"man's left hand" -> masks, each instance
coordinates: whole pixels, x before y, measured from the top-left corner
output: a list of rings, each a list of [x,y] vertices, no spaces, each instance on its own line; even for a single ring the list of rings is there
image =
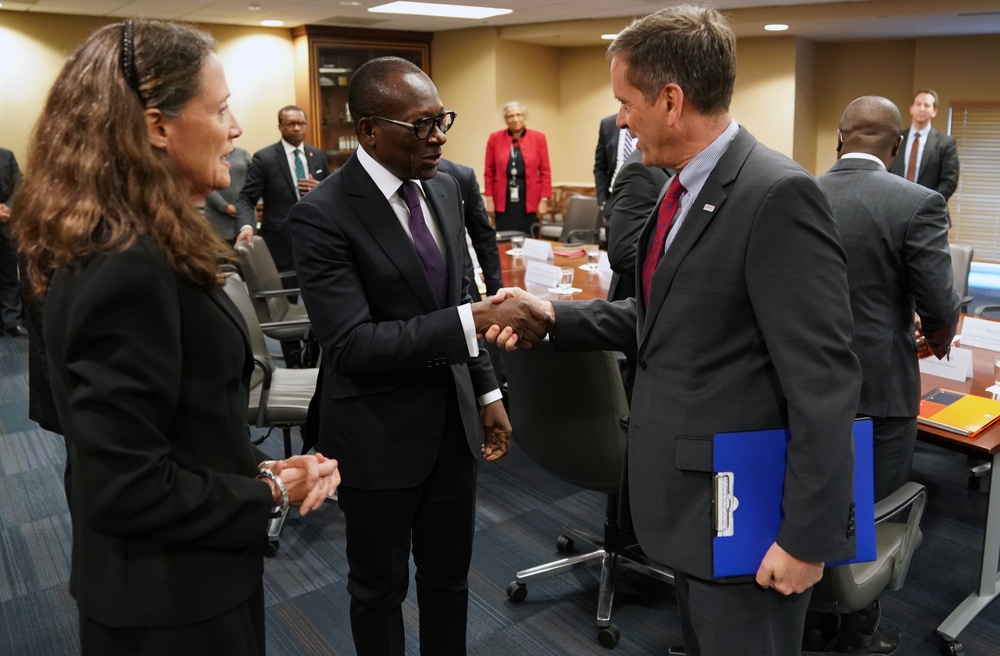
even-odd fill
[[[776,543],[773,543],[765,555],[756,575],[756,582],[764,588],[772,588],[783,595],[798,594],[804,592],[821,579],[823,571],[824,563],[809,562],[800,560],[791,555]]]
[[[298,190],[303,196],[316,187],[319,183],[316,179],[311,176],[307,176],[309,177],[298,179]]]
[[[501,399],[484,406],[481,410],[481,415],[484,431],[484,440],[482,448],[482,458],[487,461],[494,461],[504,456],[507,452],[512,429]]]

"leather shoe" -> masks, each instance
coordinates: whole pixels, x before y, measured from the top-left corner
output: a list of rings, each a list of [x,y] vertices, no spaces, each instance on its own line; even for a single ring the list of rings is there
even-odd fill
[[[14,326],[6,328],[3,331],[5,335],[13,337],[28,337],[28,332],[23,326],[19,325],[14,325]]]

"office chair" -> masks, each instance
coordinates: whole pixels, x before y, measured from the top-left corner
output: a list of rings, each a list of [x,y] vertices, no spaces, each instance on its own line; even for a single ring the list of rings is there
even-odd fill
[[[600,210],[596,197],[576,194],[569,198],[569,203],[562,222],[548,223],[536,223],[531,226],[532,237],[538,238],[542,237],[553,238],[561,242],[573,245],[589,243],[597,243],[599,230]]]
[[[281,428],[284,440],[284,453],[286,458],[292,456],[291,428],[305,424],[310,402],[316,389],[318,369],[290,369],[277,367],[265,343],[262,324],[258,321],[247,287],[236,272],[227,272],[224,291],[240,312],[247,326],[255,363],[250,385],[250,394],[248,410],[248,424],[256,427]],[[285,514],[271,520],[268,531],[269,541],[274,554],[277,550],[278,537],[285,518]]]
[[[241,242],[234,246],[240,260],[242,276],[252,299],[252,306],[266,336],[279,341],[304,341],[302,364],[306,367],[314,367],[318,357],[318,344],[312,334],[305,305],[289,302],[289,297],[300,293],[298,288],[283,289],[282,279],[295,275],[291,272],[279,273],[263,237],[255,236],[251,243]]]
[[[892,494],[877,502],[875,508],[877,557],[875,561],[827,567],[821,580],[814,588],[809,609],[835,614],[839,623],[840,615],[861,611],[872,606],[883,592],[902,588],[914,552],[922,540],[920,525],[926,503],[926,488],[914,482],[909,482]],[[837,653],[829,650],[835,647],[830,644],[826,651],[804,651],[802,656],[825,656]],[[905,522],[896,521],[905,514]]]
[[[514,602],[523,601],[527,594],[527,583],[599,562],[601,566],[597,612],[598,640],[605,647],[613,647],[619,639],[619,631],[610,623],[618,566],[624,565],[659,580],[672,583],[673,575],[668,569],[657,566],[622,541],[618,524],[618,502],[626,440],[628,407],[615,354],[608,352],[588,352],[553,354],[547,341],[542,341],[529,350],[503,353],[508,385],[510,416],[517,445],[536,463],[553,475],[576,486],[605,493],[607,500],[603,538],[586,538],[597,545],[594,550],[517,572],[515,580],[507,587],[507,596]],[[574,540],[562,534],[556,544],[558,551],[568,554],[573,551]]]
[[[974,247],[970,245],[950,244],[951,255],[954,279],[954,286],[960,298],[960,312],[968,313],[973,297],[968,292],[968,284],[974,252]]]

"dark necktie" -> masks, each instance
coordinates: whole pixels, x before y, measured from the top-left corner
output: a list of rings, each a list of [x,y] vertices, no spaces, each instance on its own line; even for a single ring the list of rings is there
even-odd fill
[[[294,160],[295,167],[296,179],[299,180],[306,178],[306,176],[302,154],[300,150],[296,148],[294,151],[295,161]]]
[[[914,132],[911,149],[909,156],[908,165],[906,175],[906,179],[912,182],[915,181],[919,146],[920,134],[919,132]]]
[[[676,215],[679,204],[679,199],[685,190],[679,179],[679,175],[675,175],[668,188],[659,208],[656,225],[642,267],[642,299],[644,306],[648,306],[648,301],[652,278],[664,250],[665,239]]]
[[[411,181],[406,181],[400,186],[398,193],[409,209],[409,225],[414,245],[426,271],[431,288],[440,307],[445,307],[447,303],[447,270],[443,256],[434,239],[426,223],[420,203],[420,193],[415,183]]]

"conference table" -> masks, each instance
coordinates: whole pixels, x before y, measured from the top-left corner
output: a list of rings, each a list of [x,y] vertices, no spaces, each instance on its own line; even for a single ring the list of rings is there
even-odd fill
[[[937,628],[938,634],[948,641],[956,643],[958,635],[1000,592],[1000,503],[1000,422],[974,437],[967,437],[930,426],[919,425],[918,438],[922,441],[965,454],[982,458],[991,463],[990,480],[980,571],[979,585]],[[957,345],[972,352],[974,375],[971,379],[960,381],[928,374],[921,373],[921,394],[926,393],[938,387],[988,397],[992,396],[985,389],[994,384],[994,358],[1000,354],[991,350],[962,345],[959,338]],[[967,315],[963,316],[958,328],[961,335],[962,323]]]
[[[582,290],[572,294],[560,294],[548,291],[548,287],[532,283],[525,285],[524,278],[528,258],[521,256],[514,256],[509,253],[511,246],[509,240],[498,244],[500,255],[503,281],[505,286],[517,286],[544,300],[588,300],[594,298],[606,298],[612,275],[610,271],[603,272],[587,270],[587,262],[586,253],[570,256],[555,255],[554,260],[545,263],[560,267],[571,267],[574,271],[573,287]],[[595,245],[585,245],[578,248],[585,250],[599,248]],[[552,243],[556,250],[566,247],[562,244]]]

